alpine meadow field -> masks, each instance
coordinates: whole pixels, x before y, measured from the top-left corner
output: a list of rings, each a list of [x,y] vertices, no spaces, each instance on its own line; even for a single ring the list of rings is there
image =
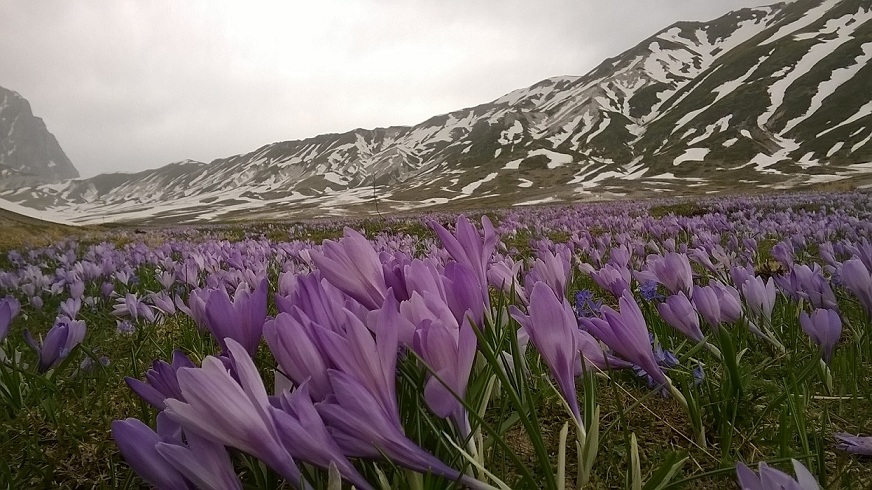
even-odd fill
[[[872,481],[872,200],[867,191],[629,202],[526,208],[465,215],[436,214],[351,221],[321,221],[82,231],[43,247],[5,241],[0,263],[0,417],[0,488],[347,488],[410,489],[721,488],[868,488]]]

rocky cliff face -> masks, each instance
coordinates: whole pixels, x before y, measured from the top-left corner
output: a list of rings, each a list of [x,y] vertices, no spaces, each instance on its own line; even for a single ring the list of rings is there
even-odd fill
[[[43,120],[34,116],[29,103],[17,92],[0,87],[0,186],[7,189],[38,182],[55,182],[78,177],[79,173],[61,148],[56,138],[48,130]]]

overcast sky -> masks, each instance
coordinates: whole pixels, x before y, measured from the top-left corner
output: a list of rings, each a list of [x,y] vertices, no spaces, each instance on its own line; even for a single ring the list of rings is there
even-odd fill
[[[438,114],[491,101],[513,90],[558,75],[583,75],[607,57],[615,56],[677,20],[711,20],[731,10],[770,3],[776,0],[316,0],[234,1],[226,0],[0,0],[0,86],[15,90],[28,99],[83,176],[116,171],[136,171],[190,158],[205,161],[247,152],[268,143],[363,128],[416,124]]]

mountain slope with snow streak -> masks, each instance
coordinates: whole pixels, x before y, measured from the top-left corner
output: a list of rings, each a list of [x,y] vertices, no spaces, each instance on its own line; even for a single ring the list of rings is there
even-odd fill
[[[0,197],[29,206],[67,213],[74,221],[180,221],[335,216],[428,208],[470,208],[519,203],[608,198],[675,192],[698,194],[793,187],[823,182],[856,187],[872,184],[867,163],[872,161],[872,66],[872,0],[800,0],[734,12],[709,22],[678,22],[584,75],[549,78],[485,104],[433,117],[415,126],[364,129],[266,145],[250,153],[204,163],[187,161],[136,174],[115,174],[0,192]]]

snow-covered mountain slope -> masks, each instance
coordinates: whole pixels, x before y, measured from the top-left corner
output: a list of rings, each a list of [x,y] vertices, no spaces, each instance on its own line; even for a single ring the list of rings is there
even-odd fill
[[[47,129],[43,120],[33,115],[29,102],[16,92],[0,87],[0,188],[11,189],[42,182],[54,182],[79,176],[78,172],[63,151],[55,138]]]
[[[431,118],[415,126],[365,129],[267,145],[250,153],[206,163],[187,161],[136,174],[117,174],[2,192],[0,197],[34,207],[64,212],[79,222],[144,219],[169,221],[335,215],[433,207],[473,207],[652,194],[665,192],[700,193],[795,187],[808,184],[869,185],[872,179],[872,83],[872,0],[798,0],[788,3],[736,11],[709,22],[678,22],[584,75],[550,78],[482,105]]]

